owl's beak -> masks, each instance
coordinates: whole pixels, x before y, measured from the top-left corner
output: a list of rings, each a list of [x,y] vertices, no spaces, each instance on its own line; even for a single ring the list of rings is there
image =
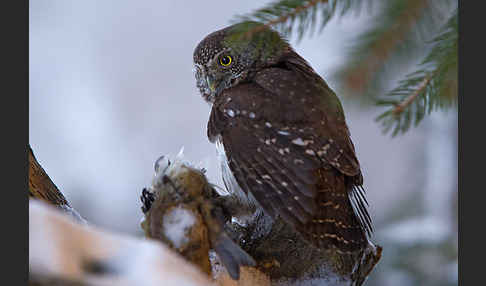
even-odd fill
[[[206,82],[208,87],[212,93],[215,93],[217,86],[217,81],[212,77],[208,75],[206,75]]]

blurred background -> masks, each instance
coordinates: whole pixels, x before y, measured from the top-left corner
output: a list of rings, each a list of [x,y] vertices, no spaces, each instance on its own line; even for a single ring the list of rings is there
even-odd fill
[[[139,223],[142,216],[140,198],[141,190],[152,182],[154,161],[161,155],[176,155],[183,146],[186,159],[206,168],[209,180],[223,187],[214,145],[208,142],[205,129],[211,108],[200,96],[195,86],[192,58],[193,48],[209,33],[229,25],[235,15],[251,12],[270,1],[132,1],[113,0],[97,1],[31,0],[29,10],[29,141],[37,159],[74,208],[90,223],[113,231],[143,236]],[[373,241],[384,247],[383,257],[366,285],[457,285],[457,110],[433,113],[405,134],[394,137],[382,133],[382,127],[374,120],[384,109],[368,103],[346,87],[341,65],[349,61],[348,51],[358,35],[375,22],[374,8],[365,8],[360,14],[353,13],[332,19],[320,33],[297,41],[293,36],[290,41],[298,53],[303,56],[337,93],[343,102],[347,120],[362,168],[370,213],[376,226]],[[379,87],[388,90],[422,58],[418,57],[388,74],[387,81]],[[422,55],[428,50],[418,50],[417,54]],[[447,18],[438,20],[442,25]]]

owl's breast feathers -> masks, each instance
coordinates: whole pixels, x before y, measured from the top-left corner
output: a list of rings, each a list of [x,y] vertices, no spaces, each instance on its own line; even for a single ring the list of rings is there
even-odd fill
[[[327,249],[332,247],[345,252],[360,249],[367,244],[367,236],[371,231],[371,220],[364,205],[365,199],[362,192],[362,177],[358,160],[345,122],[343,110],[337,97],[324,81],[308,67],[302,58],[293,61],[288,61],[286,66],[271,67],[260,71],[250,80],[225,90],[218,96],[213,106],[208,124],[208,137],[212,141],[221,136],[230,169],[239,185],[246,193],[250,192],[267,213],[274,217],[278,215],[291,224],[309,241],[318,247]]]

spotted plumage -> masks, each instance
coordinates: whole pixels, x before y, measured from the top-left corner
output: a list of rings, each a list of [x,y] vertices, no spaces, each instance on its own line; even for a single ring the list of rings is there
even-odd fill
[[[231,26],[207,36],[196,48],[194,54],[197,85],[203,97],[213,105],[208,124],[208,136],[211,142],[217,142],[223,146],[228,167],[238,186],[246,196],[250,195],[264,211],[273,217],[280,216],[314,245],[323,249],[336,248],[341,251],[355,251],[367,245],[367,239],[372,229],[370,217],[366,209],[362,186],[363,180],[360,168],[345,120],[344,113],[338,98],[321,77],[282,39],[277,43],[260,45],[251,40],[232,42],[228,40],[238,26]],[[234,63],[229,67],[220,66],[217,59],[222,56],[231,56]],[[223,176],[226,185],[236,185],[227,176]],[[262,33],[277,34],[269,29],[264,29]]]

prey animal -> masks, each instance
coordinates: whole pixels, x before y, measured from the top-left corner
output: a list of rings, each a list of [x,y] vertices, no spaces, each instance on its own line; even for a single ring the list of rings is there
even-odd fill
[[[372,228],[371,220],[365,204],[362,173],[345,119],[343,108],[337,96],[327,84],[278,32],[254,22],[246,22],[227,27],[207,35],[195,48],[193,56],[197,86],[203,98],[212,106],[207,127],[207,134],[210,141],[217,144],[223,158],[223,181],[232,194],[239,197],[246,205],[250,205],[274,218],[279,217],[292,226],[308,242],[319,249],[334,249],[341,252],[354,252],[366,247]]]
[[[255,266],[256,261],[227,236],[223,228],[226,216],[225,211],[220,202],[220,197],[213,187],[206,179],[204,172],[181,160],[180,155],[172,162],[166,157],[161,157],[156,163],[156,174],[151,187],[142,191],[141,199],[143,204],[142,208],[144,218],[141,224],[147,237],[160,240],[179,252],[188,260],[198,266],[204,272],[211,275],[211,266],[208,253],[210,249],[214,250],[232,278],[238,281],[240,274],[240,266]]]

